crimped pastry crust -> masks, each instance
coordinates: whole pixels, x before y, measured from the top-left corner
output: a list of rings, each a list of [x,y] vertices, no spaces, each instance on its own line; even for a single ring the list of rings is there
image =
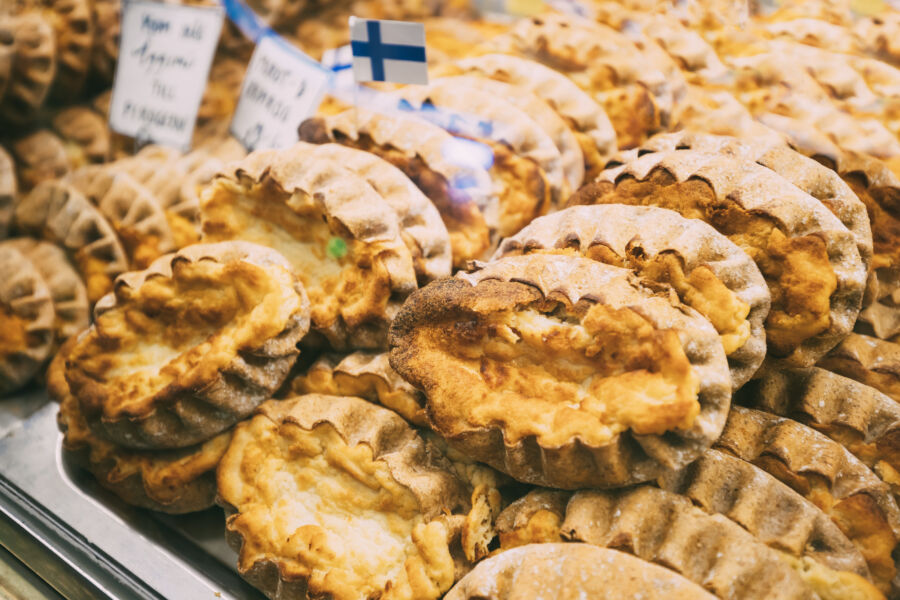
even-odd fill
[[[0,397],[23,386],[36,374],[50,354],[53,346],[55,312],[49,290],[41,275],[28,259],[10,245],[0,243],[0,329],[3,333],[0,343]]]
[[[15,171],[15,164],[12,158],[4,148],[0,146],[0,239],[4,239],[8,236],[12,223],[15,210],[15,205],[18,188]]]
[[[334,115],[308,119],[298,127],[301,140],[320,144],[335,142],[376,154],[400,169],[413,181],[434,204],[441,215],[450,236],[454,267],[462,267],[469,260],[483,257],[490,247],[492,234],[499,226],[499,209],[491,178],[486,169],[455,164],[449,157],[455,143],[453,136],[433,124],[406,114],[381,114],[359,108]]]
[[[822,368],[788,369],[769,366],[735,396],[735,400],[743,405],[804,423],[840,443],[890,485],[896,497],[900,490],[900,406],[893,399],[874,388]]]
[[[688,217],[705,220],[752,256],[766,279],[772,294],[772,306],[765,325],[770,353],[795,366],[809,366],[839,342],[852,328],[862,302],[866,273],[853,236],[823,204],[772,171],[753,162],[728,155],[716,155],[687,150],[648,154],[624,166],[607,170],[593,183],[584,187],[570,199],[570,205],[623,203],[671,208]]]
[[[90,306],[85,285],[69,261],[64,251],[55,244],[30,238],[21,237],[0,242],[0,246],[9,245],[16,249],[31,262],[46,283],[52,299],[55,312],[55,322],[54,329],[57,345],[87,328],[90,322]]]
[[[41,183],[25,196],[21,197],[16,207],[15,217],[17,227],[23,231],[59,245],[65,249],[77,267],[85,284],[89,301],[93,304],[112,289],[113,279],[128,269],[128,260],[116,234],[104,217],[82,194],[69,184],[59,181],[47,181]]]
[[[617,163],[624,164],[650,150],[660,152],[687,149],[712,153],[724,153],[753,161],[774,171],[794,185],[823,203],[855,237],[859,254],[867,270],[872,269],[873,253],[873,235],[866,206],[840,176],[820,163],[790,148],[787,144],[778,143],[771,139],[755,140],[685,131],[660,134],[648,140],[638,149],[632,150],[612,159],[611,165]]]
[[[144,269],[160,256],[176,249],[175,239],[165,214],[155,199],[141,184],[125,173],[98,165],[85,167],[69,175],[68,182],[94,204],[115,229],[130,259],[131,269]]]
[[[413,257],[417,278],[421,284],[450,275],[452,258],[449,236],[439,213],[434,205],[404,173],[387,161],[374,154],[338,144],[309,145],[309,151],[315,155],[333,160],[366,180],[397,214],[403,238]]]
[[[589,95],[563,74],[536,61],[505,54],[487,54],[460,60],[451,67],[466,72],[476,72],[504,82],[523,87],[544,100],[566,120],[574,130],[583,153],[585,176],[588,180],[599,174],[604,160],[613,155],[617,149],[616,132],[602,107]]]
[[[794,421],[733,405],[724,431],[716,447],[754,464],[781,480],[823,510],[854,543],[866,559],[874,582],[884,593],[891,589],[891,581],[896,571],[891,554],[897,543],[900,520],[900,513],[888,486],[842,446],[814,430]]]
[[[245,417],[281,385],[298,356],[296,345],[309,329],[309,304],[302,286],[293,279],[288,261],[275,251],[245,241],[195,245],[156,260],[146,271],[125,273],[116,280],[114,292],[103,298],[95,307],[95,323],[86,335],[82,336],[67,360],[66,378],[91,429],[102,437],[127,447],[142,449],[180,448],[206,441]]]
[[[310,297],[312,330],[325,337],[333,349],[340,350],[386,348],[388,327],[395,312],[405,296],[418,287],[412,256],[402,239],[399,220],[389,204],[363,179],[327,158],[310,156],[308,144],[300,143],[293,150],[253,152],[228,173],[218,176],[202,197],[204,241],[244,239],[272,247],[285,254]]]
[[[57,70],[50,93],[51,98],[62,103],[69,102],[81,92],[87,77],[94,38],[94,23],[92,13],[92,3],[88,0],[44,0],[45,9],[40,13],[53,25],[57,49]]]
[[[891,397],[896,402],[900,402],[900,344],[865,335],[853,333],[848,336],[827,355],[818,362],[818,366],[872,387]]]
[[[12,76],[4,96],[0,101],[0,117],[10,123],[23,124],[33,118],[36,112],[44,103],[57,71],[57,45],[53,29],[43,16],[36,12],[26,12],[11,18],[9,28],[13,35],[15,51],[12,64]]]
[[[103,84],[107,85],[112,82],[118,57],[121,19],[121,0],[94,0],[92,4],[92,12],[95,30],[91,55],[91,73],[93,77]]]
[[[762,363],[766,350],[764,324],[771,301],[768,288],[756,265],[740,248],[702,221],[682,218],[677,212],[650,206],[598,205],[594,206],[574,206],[536,220],[516,235],[503,241],[491,260],[506,256],[547,252],[579,254],[599,261],[635,270],[640,276],[673,285],[681,300],[711,320],[725,343],[734,389],[738,389],[753,375]]]
[[[563,540],[586,543],[629,553],[649,562],[663,565],[724,600],[787,599],[815,599],[819,598],[777,551],[771,549],[723,515],[711,515],[694,506],[688,498],[658,488],[642,485],[631,489],[603,491],[597,490],[582,491],[560,497],[558,492],[537,490],[505,509],[498,520],[498,524],[515,526],[512,531],[501,528],[501,536],[516,545],[526,542],[533,531],[545,536],[554,530]]]
[[[12,77],[13,61],[15,53],[15,38],[12,32],[11,27],[14,21],[7,15],[3,15],[0,19],[0,100],[4,97]]]
[[[58,136],[48,129],[41,129],[17,140],[12,144],[11,148],[16,158],[16,163],[20,184],[23,191],[27,191],[44,181],[65,176],[71,171],[72,164],[63,142]]]
[[[445,596],[445,600],[511,600],[515,598],[588,598],[599,600],[611,600],[623,598],[640,598],[644,600],[712,600],[713,596],[671,571],[625,554],[584,544],[531,544],[501,553],[480,563]]]
[[[132,450],[109,442],[97,436],[90,430],[77,401],[71,394],[65,379],[65,359],[52,361],[48,374],[48,389],[52,398],[61,404],[57,422],[64,435],[62,446],[67,455],[77,464],[94,475],[100,485],[114,493],[128,504],[171,514],[181,514],[203,510],[214,505],[216,494],[215,469],[228,447],[232,435],[229,430],[200,445],[177,450],[153,451]],[[74,343],[60,351],[60,356],[65,357],[63,350],[70,351]]]
[[[298,375],[291,383],[291,391],[295,394],[300,395],[313,393],[317,394],[360,397],[372,402],[380,404],[396,412],[405,419],[416,426],[427,427],[428,423],[424,407],[425,402],[424,394],[408,383],[393,370],[389,363],[388,353],[355,352],[346,356],[334,355],[323,355],[302,375]]]
[[[848,588],[869,592],[868,598],[883,597],[869,582],[869,569],[858,549],[822,511],[789,487],[762,470],[729,454],[711,448],[689,466],[679,471],[666,474],[657,481],[661,488],[688,497],[694,504],[710,514],[722,514],[741,526],[769,547],[786,553],[800,561],[808,558],[840,575]],[[841,597],[822,593],[815,584],[811,584],[822,597]]]
[[[551,255],[528,255],[485,264],[479,271],[431,284],[411,296],[394,321],[391,332],[391,366],[408,381],[426,393],[428,414],[434,428],[463,452],[522,481],[565,488],[626,485],[656,477],[666,468],[679,468],[694,459],[718,436],[730,399],[730,379],[722,345],[710,324],[667,292],[650,290],[629,271],[578,257]],[[572,382],[599,375],[601,385],[619,385],[616,372],[625,378],[609,399],[628,389],[628,377],[642,378],[643,366],[621,366],[622,370],[604,374],[602,365],[618,365],[629,356],[628,342],[652,330],[666,331],[652,346],[661,348],[677,332],[679,348],[669,358],[645,357],[659,368],[678,363],[680,376],[672,374],[673,396],[666,396],[650,413],[638,408],[646,400],[636,397],[604,408],[591,404],[592,384],[585,388],[585,405],[571,406]],[[595,335],[579,329],[596,316],[602,324],[607,315],[616,322],[630,323],[620,332],[607,331],[614,344],[623,344],[622,357],[593,358],[603,347],[583,351],[581,346]],[[554,360],[531,364],[531,347],[544,356],[549,350],[573,366],[561,367]],[[481,345],[495,339],[489,349],[502,359],[487,353]],[[642,382],[651,397],[656,383]],[[627,405],[629,415],[612,416]],[[481,396],[477,408],[466,404]]]
[[[436,598],[453,584],[457,573],[450,547],[459,527],[461,514],[468,510],[468,491],[439,451],[416,434],[403,419],[392,412],[358,398],[308,395],[261,404],[255,417],[237,426],[233,441],[217,471],[220,502],[227,512],[227,539],[239,554],[238,571],[271,599],[288,600],[320,596],[338,599],[367,597],[394,598]]]
[[[73,106],[60,111],[52,118],[53,129],[70,145],[77,147],[79,153],[90,163],[98,163],[107,162],[111,156],[111,132],[104,117],[92,109],[82,106]]]

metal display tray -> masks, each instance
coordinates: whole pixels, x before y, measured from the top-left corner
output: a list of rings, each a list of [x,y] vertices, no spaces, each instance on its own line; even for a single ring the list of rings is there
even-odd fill
[[[265,597],[241,579],[235,570],[236,556],[224,541],[224,514],[217,508],[182,516],[170,516],[129,506],[99,486],[90,475],[67,462],[61,450],[61,436],[56,425],[57,405],[49,400],[44,390],[34,390],[0,401],[0,544],[69,600],[120,599],[261,600]]]

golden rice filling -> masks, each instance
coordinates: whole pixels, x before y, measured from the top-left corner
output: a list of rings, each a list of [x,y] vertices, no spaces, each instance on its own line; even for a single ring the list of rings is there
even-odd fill
[[[254,184],[248,191],[232,181],[219,180],[204,205],[204,241],[214,242],[238,239],[265,245],[278,251],[287,258],[306,290],[311,303],[311,319],[313,328],[328,329],[340,319],[352,328],[383,316],[391,296],[390,276],[376,249],[353,238],[340,222],[328,220],[313,198],[300,193],[289,196],[271,184]]]
[[[28,349],[28,337],[27,322],[15,314],[5,304],[0,304],[0,330],[3,334],[0,338],[0,360]]]
[[[211,373],[228,364],[240,349],[254,347],[280,333],[301,301],[293,289],[261,267],[245,262],[220,263],[206,260],[193,263],[174,262],[172,278],[151,275],[137,291],[124,285],[117,290],[118,304],[98,317],[95,324],[96,333],[89,336],[74,348],[69,361],[104,387],[108,400],[102,406],[105,416],[140,415],[152,405],[154,394],[173,384],[185,389],[208,384]]]
[[[550,204],[550,189],[540,167],[530,159],[519,156],[503,144],[486,140],[478,140],[491,146],[494,158],[490,171],[491,180],[500,183],[499,202],[499,223],[498,234],[502,237],[514,235],[533,220],[546,212]]]
[[[76,251],[75,260],[84,281],[88,299],[92,305],[112,289],[114,277],[108,274],[109,263],[91,255],[83,248]]]
[[[447,394],[432,400],[440,404],[433,407],[436,419],[467,423],[472,427],[501,426],[508,444],[513,444],[528,436],[534,436],[543,447],[559,447],[577,438],[590,445],[605,446],[619,433],[629,429],[639,434],[661,434],[671,430],[689,428],[699,413],[699,382],[674,330],[656,330],[647,320],[629,308],[613,309],[599,304],[591,306],[582,316],[571,314],[553,301],[533,304],[516,312],[498,312],[485,319],[426,327],[421,335],[430,337],[435,346],[447,349],[448,374],[453,377],[453,386],[443,386]]]
[[[289,422],[280,426],[259,415],[243,430],[236,432],[238,447],[245,444],[240,465],[223,465],[229,469],[240,469],[242,482],[239,489],[222,489],[224,499],[238,509],[239,514],[229,522],[229,528],[240,533],[244,540],[239,559],[240,570],[249,570],[256,562],[277,558],[284,579],[308,578],[310,596],[326,596],[341,600],[368,598],[407,600],[437,598],[454,583],[454,563],[449,551],[446,526],[437,521],[425,523],[414,494],[394,480],[385,461],[373,459],[371,448],[365,444],[349,446],[330,424],[322,424],[309,431]]]
[[[744,250],[757,264],[770,287],[772,304],[766,323],[767,341],[773,356],[787,357],[806,340],[827,330],[831,326],[830,300],[837,287],[837,278],[830,263],[825,242],[820,237],[813,235],[788,238],[772,219],[746,211],[730,200],[715,201],[713,192],[705,181],[693,178],[678,184],[668,172],[657,169],[643,181],[628,178],[620,182],[613,192],[599,199],[603,203],[625,202],[632,205],[657,206],[674,210],[689,218],[696,218],[708,222]]]

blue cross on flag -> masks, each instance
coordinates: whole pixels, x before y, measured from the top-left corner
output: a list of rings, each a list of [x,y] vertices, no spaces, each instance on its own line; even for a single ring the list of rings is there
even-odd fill
[[[428,80],[426,57],[424,24],[399,21],[361,19],[351,16],[350,21],[354,76],[357,82],[374,81],[386,81],[400,83],[427,84]]]

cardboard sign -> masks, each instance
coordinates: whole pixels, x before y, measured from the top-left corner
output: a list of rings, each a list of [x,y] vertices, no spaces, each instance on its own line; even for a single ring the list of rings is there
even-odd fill
[[[249,64],[236,111],[231,124],[231,132],[249,150],[288,147],[298,141],[297,129],[300,123],[315,112],[320,103],[331,76],[330,72],[282,39],[272,36],[265,36],[260,39]]]
[[[116,132],[133,137],[142,142],[152,142],[185,150],[189,149],[199,108],[223,22],[224,11],[219,7],[192,7],[137,0],[125,0],[122,11],[120,48],[110,111],[110,126]]]

